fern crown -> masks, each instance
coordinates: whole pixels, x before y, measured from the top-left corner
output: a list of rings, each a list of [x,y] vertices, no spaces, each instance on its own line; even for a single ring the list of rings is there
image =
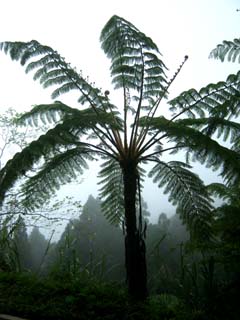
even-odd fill
[[[102,49],[110,60],[110,73],[114,88],[122,90],[123,96],[122,110],[117,108],[111,101],[109,91],[103,92],[73,67],[55,50],[34,40],[29,42],[1,42],[0,48],[14,60],[19,61],[24,66],[27,73],[32,72],[34,80],[38,80],[44,88],[53,87],[51,98],[55,100],[63,94],[75,90],[79,93],[78,102],[83,107],[76,109],[58,101],[48,104],[37,105],[29,112],[24,114],[19,120],[19,124],[36,126],[42,123],[52,123],[52,128],[8,161],[0,172],[1,202],[18,179],[24,178],[19,196],[26,207],[31,210],[44,204],[45,199],[50,197],[61,185],[77,177],[88,165],[88,161],[100,157],[103,161],[99,176],[101,185],[100,194],[103,201],[103,209],[107,217],[114,223],[121,221],[123,213],[123,168],[129,164],[134,165],[136,177],[142,184],[144,178],[142,166],[146,163],[154,163],[150,175],[169,195],[169,199],[178,209],[184,221],[190,225],[203,226],[204,235],[208,233],[212,207],[210,198],[207,193],[200,178],[191,172],[188,160],[197,160],[210,167],[221,170],[221,174],[229,185],[238,179],[240,170],[239,165],[239,124],[234,121],[239,114],[240,72],[229,76],[226,81],[208,85],[200,90],[191,89],[182,93],[177,97],[168,102],[170,107],[171,115],[167,118],[160,114],[161,101],[166,98],[171,85],[187,60],[187,55],[173,77],[167,78],[167,69],[157,46],[153,41],[128,21],[118,16],[113,16],[103,28],[100,38]],[[239,39],[232,42],[226,41],[211,52],[210,56],[222,60],[226,58],[233,62],[240,61]],[[185,151],[187,163],[177,161],[163,162],[162,155],[166,152],[174,154],[181,150]],[[234,146],[231,151],[212,139],[214,133],[226,140],[230,139]]]

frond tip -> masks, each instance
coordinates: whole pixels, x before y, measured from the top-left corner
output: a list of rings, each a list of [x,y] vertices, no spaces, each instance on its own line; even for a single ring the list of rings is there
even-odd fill
[[[209,56],[211,58],[219,59],[223,62],[225,59],[225,58],[230,62],[236,62],[240,63],[240,39],[235,39],[232,41],[228,41],[224,40],[222,44],[218,44],[216,48],[212,50]]]
[[[166,68],[163,62],[160,58],[160,53],[156,45],[151,39],[141,32],[132,24],[126,20],[116,15],[110,19],[102,30],[100,40],[104,51],[111,60],[111,75],[114,77],[112,81],[116,88],[122,88],[125,90],[133,90],[138,93],[138,98],[145,99],[162,95],[165,90],[167,83],[165,72]]]

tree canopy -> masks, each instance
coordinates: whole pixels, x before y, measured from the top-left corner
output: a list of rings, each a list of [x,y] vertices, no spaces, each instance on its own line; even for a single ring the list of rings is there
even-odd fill
[[[31,210],[42,205],[61,185],[74,179],[88,167],[88,161],[100,157],[103,162],[99,175],[101,188],[100,193],[105,214],[111,222],[118,223],[123,222],[123,227],[126,233],[126,261],[129,289],[130,293],[135,296],[146,296],[146,277],[144,232],[145,228],[142,217],[141,192],[145,174],[144,167],[145,163],[154,164],[148,175],[169,195],[169,200],[175,204],[183,222],[187,224],[192,236],[201,239],[211,238],[212,203],[211,198],[199,176],[191,171],[190,160],[194,160],[214,169],[220,169],[222,176],[229,185],[239,180],[240,167],[239,154],[236,148],[228,149],[212,138],[215,132],[226,140],[231,133],[231,140],[234,145],[239,141],[239,124],[234,121],[239,112],[240,72],[228,76],[226,81],[208,85],[200,90],[190,89],[169,101],[170,116],[166,117],[164,108],[161,108],[161,102],[167,98],[169,89],[189,57],[185,56],[181,65],[172,77],[167,77],[167,70],[158,47],[152,40],[124,18],[114,15],[106,24],[102,30],[100,40],[103,51],[110,60],[110,73],[114,89],[121,89],[124,101],[120,107],[113,104],[109,90],[103,92],[73,67],[55,50],[34,40],[27,42],[4,42],[0,44],[0,49],[26,68],[26,72],[34,72],[33,78],[41,83],[44,88],[53,87],[52,100],[75,89],[79,94],[78,101],[82,108],[73,108],[59,101],[43,105],[37,105],[19,119],[19,123],[24,124],[29,123],[36,126],[50,122],[56,125],[14,156],[0,171],[0,201],[20,178],[24,177],[19,196],[25,207]],[[222,58],[226,55],[235,62],[238,55],[238,40],[231,43],[224,43],[212,52],[212,56]],[[164,162],[163,155],[169,152],[175,156],[181,150],[185,152],[186,162],[175,160]]]

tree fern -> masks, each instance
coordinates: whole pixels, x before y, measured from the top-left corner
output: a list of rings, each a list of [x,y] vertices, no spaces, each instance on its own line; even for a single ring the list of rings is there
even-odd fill
[[[55,99],[62,94],[77,90],[79,94],[78,99],[81,109],[74,109],[58,101],[50,104],[38,105],[19,119],[19,124],[36,126],[42,123],[50,123],[53,128],[49,130],[12,158],[0,172],[0,202],[19,179],[26,177],[21,189],[21,199],[29,209],[40,206],[63,184],[76,177],[87,165],[87,161],[98,156],[104,161],[99,175],[101,188],[100,192],[106,217],[113,223],[118,223],[124,219],[127,277],[129,293],[136,298],[145,298],[147,293],[145,249],[141,215],[141,192],[144,176],[142,165],[151,162],[156,162],[149,175],[169,194],[169,200],[177,206],[179,214],[188,225],[193,236],[209,239],[211,235],[210,227],[212,208],[210,198],[199,177],[191,172],[189,164],[176,161],[165,163],[159,159],[165,151],[173,155],[181,150],[185,152],[187,160],[196,160],[214,169],[220,169],[222,176],[229,185],[234,185],[239,179],[240,169],[239,152],[240,148],[239,127],[235,120],[239,113],[240,72],[216,84],[210,84],[198,91],[194,89],[187,90],[169,102],[172,113],[167,120],[164,116],[156,116],[161,100],[166,98],[170,87],[187,60],[187,55],[174,75],[169,81],[166,75],[167,69],[162,61],[160,52],[156,44],[132,24],[121,17],[113,16],[102,30],[100,39],[104,52],[111,61],[110,71],[114,88],[123,90],[123,109],[118,109],[110,100],[109,91],[104,93],[73,67],[55,50],[34,40],[29,42],[2,42],[0,48],[12,58],[26,67],[26,72],[33,72],[33,78],[41,83],[44,88],[53,87],[52,98]],[[237,50],[228,49],[221,53],[213,53],[222,57],[227,56],[232,62],[237,59],[239,41],[234,41]],[[215,134],[226,140],[231,136],[232,151],[213,140]]]
[[[99,190],[99,196],[102,201],[102,209],[104,214],[111,224],[118,225],[124,221],[124,198],[123,179],[123,175],[122,170],[118,162],[114,159],[111,158],[103,162],[101,166],[102,168],[99,173],[98,177],[100,178],[99,184],[101,187]],[[139,196],[141,196],[141,190],[143,187],[144,178],[145,174],[145,170],[138,166],[139,176],[140,178],[138,188],[138,194],[136,200],[136,206],[139,212]]]

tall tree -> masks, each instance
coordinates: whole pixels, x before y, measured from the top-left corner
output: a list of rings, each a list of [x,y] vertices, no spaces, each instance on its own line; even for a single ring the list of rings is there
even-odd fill
[[[84,205],[79,219],[71,220],[66,227],[57,245],[57,249],[63,254],[61,258],[64,262],[61,267],[64,267],[71,271],[79,272],[79,269],[87,271],[88,276],[99,277],[102,279],[120,280],[124,279],[124,255],[122,233],[120,226],[114,226],[110,224],[104,216],[102,212],[99,199],[95,199],[91,194]]]
[[[113,16],[103,28],[100,39],[104,52],[111,61],[110,71],[114,88],[122,90],[123,96],[122,109],[118,109],[110,100],[110,91],[103,92],[68,63],[53,49],[34,40],[29,42],[2,42],[0,48],[6,53],[26,67],[26,72],[35,71],[34,79],[40,81],[44,88],[54,86],[53,99],[72,90],[78,90],[79,94],[78,102],[86,107],[80,110],[57,101],[47,105],[38,105],[20,118],[22,123],[29,122],[36,126],[40,122],[56,122],[55,126],[11,159],[0,172],[0,197],[1,201],[17,180],[28,172],[28,178],[22,185],[21,194],[22,200],[30,210],[42,205],[60,185],[73,179],[87,167],[87,161],[99,157],[103,159],[102,167],[99,175],[101,182],[100,196],[103,202],[103,209],[107,218],[114,223],[122,221],[125,229],[126,268],[129,293],[136,298],[145,298],[147,294],[147,276],[144,238],[145,228],[142,220],[141,207],[141,190],[144,179],[143,164],[154,163],[149,175],[169,194],[169,200],[176,204],[182,220],[188,224],[192,235],[205,238],[209,237],[211,214],[211,202],[202,182],[198,176],[190,171],[190,164],[178,161],[164,162],[161,157],[165,152],[185,150],[188,157],[192,153],[196,159],[215,168],[222,166],[222,174],[230,178],[239,172],[239,164],[235,160],[235,152],[227,150],[211,138],[207,133],[196,128],[184,116],[196,119],[204,118],[206,109],[208,113],[228,98],[232,99],[239,90],[239,74],[230,76],[226,82],[205,87],[199,92],[192,90],[185,92],[170,102],[172,114],[168,117],[161,115],[160,104],[167,96],[170,87],[186,61],[186,57],[173,77],[169,81],[166,75],[167,69],[163,62],[157,45],[148,37],[129,22],[119,16]],[[166,105],[162,111],[166,115]]]
[[[19,271],[26,270],[30,269],[31,265],[31,255],[29,242],[28,238],[27,229],[23,218],[19,215],[19,217],[16,224],[16,227],[13,232],[13,242],[16,259],[18,263],[18,267]]]
[[[48,241],[45,239],[44,235],[40,232],[38,227],[34,226],[29,236],[29,243],[32,261],[31,262],[31,269],[35,271],[39,271],[41,267],[44,260],[44,256],[47,250],[48,245]]]

